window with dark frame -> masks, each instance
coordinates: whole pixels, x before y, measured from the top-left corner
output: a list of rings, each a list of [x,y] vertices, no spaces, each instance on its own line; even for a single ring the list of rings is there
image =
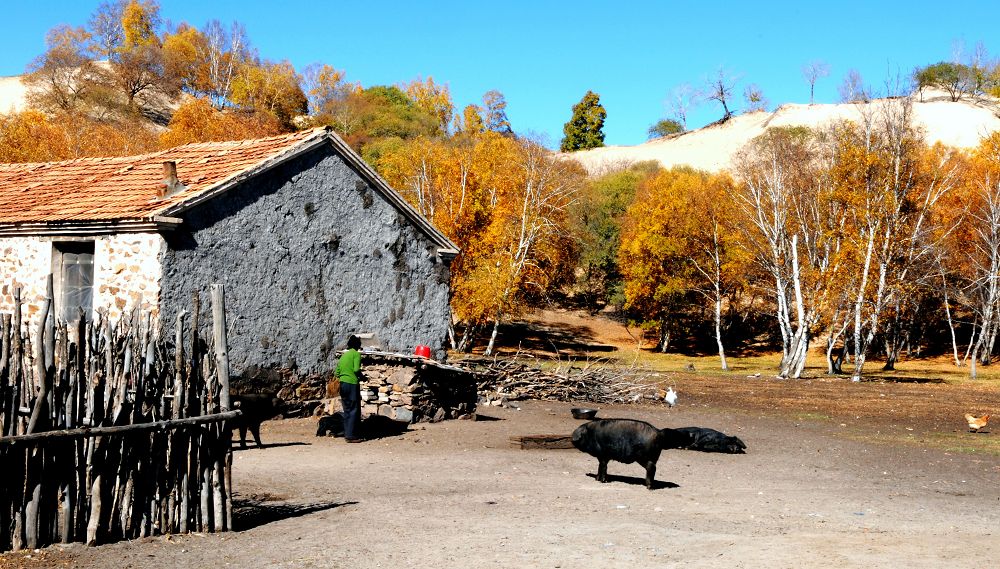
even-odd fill
[[[94,260],[95,246],[93,241],[69,241],[53,243],[53,271],[56,281],[54,285],[59,319],[66,322],[74,322],[79,319],[80,309],[83,309],[84,317],[90,320],[93,306]]]

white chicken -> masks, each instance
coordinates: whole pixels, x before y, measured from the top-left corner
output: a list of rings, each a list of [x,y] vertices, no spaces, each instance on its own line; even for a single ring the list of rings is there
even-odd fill
[[[677,399],[677,393],[670,387],[667,392],[663,400],[671,407],[675,406]]]

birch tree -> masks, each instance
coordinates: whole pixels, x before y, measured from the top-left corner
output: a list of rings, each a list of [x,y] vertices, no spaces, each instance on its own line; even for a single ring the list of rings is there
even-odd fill
[[[737,169],[739,180],[735,194],[745,238],[743,243],[764,273],[769,275],[776,319],[782,339],[782,357],[778,373],[779,377],[796,378],[801,376],[815,326],[820,322],[827,297],[830,293],[830,280],[837,270],[837,260],[840,250],[840,232],[842,216],[831,206],[832,189],[815,142],[814,133],[804,129],[773,129],[749,144],[739,159]]]

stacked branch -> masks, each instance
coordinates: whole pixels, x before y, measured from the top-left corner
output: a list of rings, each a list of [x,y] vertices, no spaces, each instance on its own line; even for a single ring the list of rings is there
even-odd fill
[[[51,279],[35,331],[23,325],[21,293],[16,290],[14,314],[2,316],[0,335],[0,539],[0,551],[42,547],[51,543],[81,541],[91,544],[162,534],[231,529],[230,438],[227,374],[218,372],[214,346],[200,337],[196,315],[186,332],[182,314],[177,318],[171,338],[162,338],[151,316],[136,311],[115,324],[102,315],[90,323],[83,318],[72,324],[57,321],[52,315]],[[198,315],[198,296],[192,314]]]
[[[531,399],[600,403],[604,404],[631,403],[663,397],[659,382],[654,373],[633,368],[622,368],[605,365],[607,362],[588,362],[582,365],[578,362],[561,363],[549,372],[524,363],[516,357],[512,359],[498,359],[462,362],[477,374],[479,394],[489,403]]]

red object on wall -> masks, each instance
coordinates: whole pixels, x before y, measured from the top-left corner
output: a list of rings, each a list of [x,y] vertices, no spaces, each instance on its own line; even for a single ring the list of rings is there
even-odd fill
[[[431,350],[429,346],[423,345],[417,345],[414,354],[417,356],[430,359],[431,355]]]

